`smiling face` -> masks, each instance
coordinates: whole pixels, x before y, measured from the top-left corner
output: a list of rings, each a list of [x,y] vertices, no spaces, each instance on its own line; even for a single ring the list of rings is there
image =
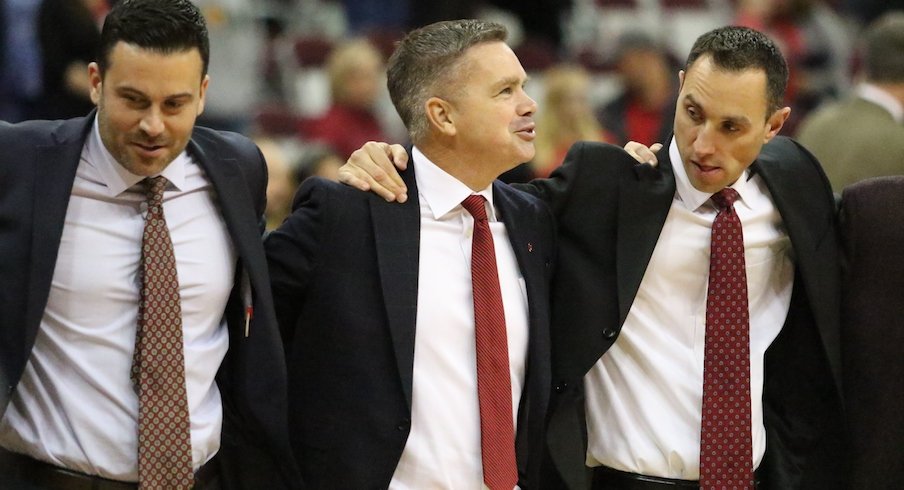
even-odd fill
[[[91,97],[98,107],[97,115],[100,134],[103,143],[120,165],[136,175],[149,176],[157,175],[185,149],[192,132],[196,118],[203,110],[205,93],[210,78],[202,75],[202,59],[197,49],[193,49],[164,54],[120,41],[109,54],[107,71],[102,75],[96,62],[88,66],[91,85]]]
[[[476,45],[468,49],[463,58],[460,72],[465,74],[464,79],[458,84],[449,100],[448,115],[448,129],[456,141],[455,146],[463,153],[475,156],[474,161],[479,162],[487,174],[492,174],[490,180],[519,164],[531,160],[534,155],[535,126],[533,116],[537,106],[524,90],[527,76],[518,59],[509,47],[503,42],[489,42]]]
[[[785,107],[774,111],[769,108],[765,72],[759,68],[734,72],[721,69],[713,64],[710,56],[703,56],[679,74],[680,86],[674,125],[676,143],[691,184],[700,191],[714,193],[733,184],[754,161],[763,145],[777,134],[790,113],[790,108]]]

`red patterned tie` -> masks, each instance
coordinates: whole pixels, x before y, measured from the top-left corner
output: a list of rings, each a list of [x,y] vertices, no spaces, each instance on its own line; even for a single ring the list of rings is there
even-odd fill
[[[178,280],[173,246],[163,213],[163,193],[168,181],[163,176],[146,179],[147,193],[147,214],[142,243],[141,263],[142,283],[135,348],[131,373],[131,378],[138,390],[139,402],[138,425],[138,453],[139,483],[142,490],[190,489],[193,484],[193,474],[189,416],[185,382],[182,323]]]
[[[471,267],[476,336],[477,377],[481,430],[481,448],[484,482],[490,490],[510,490],[517,484],[518,476],[515,455],[515,443],[506,324],[498,276],[493,239],[489,226],[483,196],[471,195],[463,201],[462,205],[474,218]]]
[[[753,487],[750,384],[749,313],[743,235],[740,221],[733,207],[738,194],[734,189],[726,188],[711,197],[719,211],[712,225],[710,268],[707,297],[700,466],[700,482],[702,490],[723,489],[749,489]]]

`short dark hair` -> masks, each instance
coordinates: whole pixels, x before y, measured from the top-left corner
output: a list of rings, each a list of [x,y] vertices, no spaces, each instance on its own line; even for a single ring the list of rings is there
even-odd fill
[[[767,114],[783,106],[788,79],[788,66],[777,45],[763,33],[746,27],[736,26],[726,26],[709,31],[698,38],[692,48],[685,64],[686,73],[697,59],[704,56],[710,56],[714,65],[721,70],[737,72],[753,69],[761,69],[765,72],[767,80]]]
[[[476,20],[453,20],[434,23],[412,31],[398,44],[387,65],[387,85],[393,103],[406,127],[413,142],[419,141],[427,133],[427,120],[423,105],[433,94],[436,87],[448,85],[456,78],[455,72],[463,55],[470,47],[487,42],[505,42],[508,31],[500,24]]]
[[[865,35],[864,67],[867,80],[879,83],[904,83],[904,11],[899,10],[889,12],[880,17],[869,26]]]
[[[97,60],[102,75],[110,65],[109,56],[117,43],[122,42],[165,54],[191,50],[197,47],[202,60],[202,77],[207,74],[209,62],[209,42],[206,22],[199,9],[190,0],[122,0],[113,7],[105,18]]]

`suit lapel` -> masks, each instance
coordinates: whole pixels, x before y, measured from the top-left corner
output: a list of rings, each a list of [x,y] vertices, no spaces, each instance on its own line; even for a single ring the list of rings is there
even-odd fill
[[[534,291],[545,291],[537,281],[543,281],[545,264],[542,260],[538,260],[533,257],[533,251],[535,239],[530,235],[531,224],[526,221],[516,202],[511,196],[511,192],[518,192],[511,189],[506,190],[503,183],[496,181],[493,186],[494,194],[494,205],[500,210],[501,218],[505,225],[510,244],[513,250],[520,270],[525,281],[530,306],[537,303],[530,298]],[[534,327],[533,313],[531,319],[531,331]]]
[[[666,146],[659,156],[660,161],[658,170],[646,165],[636,165],[633,173],[627,173],[620,184],[618,202],[618,220],[616,254],[616,272],[618,288],[619,316],[619,326],[623,323],[633,302],[667,216],[676,190],[674,175]]]
[[[420,208],[413,164],[409,164],[408,170],[401,174],[409,190],[409,200],[403,204],[383,202],[380,198],[374,196],[369,200],[374,231],[376,253],[389,328],[407,406],[411,407],[412,393],[419,265]]]
[[[32,345],[46,305],[57,258],[67,210],[84,142],[94,120],[93,112],[89,117],[64,122],[52,135],[56,143],[37,148],[33,166],[32,232],[31,264],[28,301],[26,306],[28,331],[27,345]]]
[[[252,290],[261,290],[269,287],[266,262],[260,242],[261,242],[261,218],[255,214],[255,204],[249,192],[248,186],[235,158],[231,156],[224,156],[218,152],[215,144],[210,144],[196,133],[188,146],[188,151],[198,162],[204,170],[215,191],[216,199],[242,266],[242,271],[250,276]]]

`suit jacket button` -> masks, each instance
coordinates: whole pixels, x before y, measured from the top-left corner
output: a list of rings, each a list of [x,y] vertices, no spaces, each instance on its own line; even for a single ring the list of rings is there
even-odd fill
[[[609,339],[614,339],[616,337],[617,333],[614,329],[609,328],[605,328],[602,332],[604,338]]]
[[[563,382],[555,386],[555,391],[556,393],[560,393],[564,392],[567,388],[568,387],[567,383]]]
[[[397,427],[398,431],[406,431],[409,429],[410,425],[410,420],[408,419],[403,419]]]

